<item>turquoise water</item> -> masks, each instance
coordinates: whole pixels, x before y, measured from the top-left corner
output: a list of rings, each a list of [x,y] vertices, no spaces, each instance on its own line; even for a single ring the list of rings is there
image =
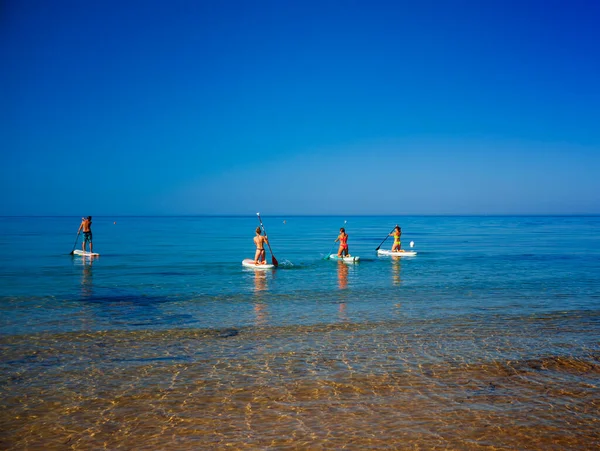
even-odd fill
[[[258,275],[240,265],[243,258],[253,258],[253,239],[257,218],[154,218],[94,218],[95,251],[102,255],[92,260],[69,256],[79,222],[70,218],[3,218],[0,244],[3,318],[0,333],[8,334],[86,330],[243,327],[254,325],[253,309],[257,288],[266,290],[263,301],[269,301],[270,325],[306,325],[336,322],[339,298],[351,304],[351,321],[379,321],[387,318],[397,302],[403,302],[402,315],[408,318],[423,319],[462,315],[517,315],[594,310],[598,307],[600,263],[600,219],[596,217],[505,217],[477,218],[473,217],[339,218],[321,217],[263,218],[280,268],[276,271]],[[414,240],[418,256],[395,259],[377,256],[374,251],[397,221],[403,225],[403,246]],[[336,262],[322,260],[333,247],[338,229],[344,222],[350,236],[350,252],[361,257],[360,264],[340,267]],[[85,311],[85,325],[72,320]],[[345,289],[340,291],[340,278],[346,279]],[[391,248],[391,237],[382,247]]]
[[[357,447],[445,447],[475,450],[482,446],[528,449],[589,449],[589,444],[599,444],[600,272],[600,217],[262,217],[280,268],[266,272],[243,268],[240,261],[254,256],[253,238],[258,217],[94,217],[94,251],[102,255],[93,259],[70,256],[80,218],[0,218],[0,317],[2,425],[13,432],[0,440],[2,448],[19,449],[45,442],[51,449],[67,442],[75,448],[143,446],[174,449],[221,446],[322,448]],[[414,240],[416,257],[378,257],[375,249],[397,223],[401,225],[403,248]],[[342,225],[348,231],[350,253],[361,257],[357,265],[325,260]],[[576,425],[567,434],[562,432],[565,421]],[[391,237],[382,246],[391,249]]]

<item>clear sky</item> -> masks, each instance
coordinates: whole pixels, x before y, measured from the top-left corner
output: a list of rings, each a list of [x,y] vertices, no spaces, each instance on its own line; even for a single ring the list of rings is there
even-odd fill
[[[23,215],[264,214],[600,214],[600,2],[543,0],[295,1],[165,1],[2,0],[0,12],[0,215]]]

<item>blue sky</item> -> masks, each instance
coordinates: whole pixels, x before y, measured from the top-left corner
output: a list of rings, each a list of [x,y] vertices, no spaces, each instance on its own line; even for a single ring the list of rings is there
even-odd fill
[[[600,3],[593,1],[317,1],[61,1],[6,0],[0,4],[0,182],[0,215],[255,214],[365,214],[600,214]]]

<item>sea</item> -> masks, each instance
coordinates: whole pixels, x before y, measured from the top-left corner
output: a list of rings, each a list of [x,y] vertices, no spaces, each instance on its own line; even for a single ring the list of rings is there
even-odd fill
[[[126,217],[93,216],[94,259],[70,254],[81,247],[80,217],[0,217],[0,450],[85,450],[312,449],[600,450],[600,216],[272,216],[265,214],[246,216]],[[253,237],[261,219],[270,241],[267,260],[279,263],[275,270],[247,269],[240,262],[254,256]],[[347,230],[350,254],[361,258],[355,265],[327,259],[341,226]],[[391,249],[395,224],[402,226],[402,248],[418,252],[414,257],[379,257],[376,248]]]

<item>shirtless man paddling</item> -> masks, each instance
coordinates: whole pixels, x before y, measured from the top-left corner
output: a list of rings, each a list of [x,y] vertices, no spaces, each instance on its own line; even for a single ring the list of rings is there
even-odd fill
[[[89,242],[89,252],[92,253],[93,251],[92,234],[91,227],[92,221],[92,217],[88,216],[87,218],[82,218],[82,222],[79,228],[78,233],[83,231],[83,236],[82,249],[84,253],[86,249],[86,243]]]

